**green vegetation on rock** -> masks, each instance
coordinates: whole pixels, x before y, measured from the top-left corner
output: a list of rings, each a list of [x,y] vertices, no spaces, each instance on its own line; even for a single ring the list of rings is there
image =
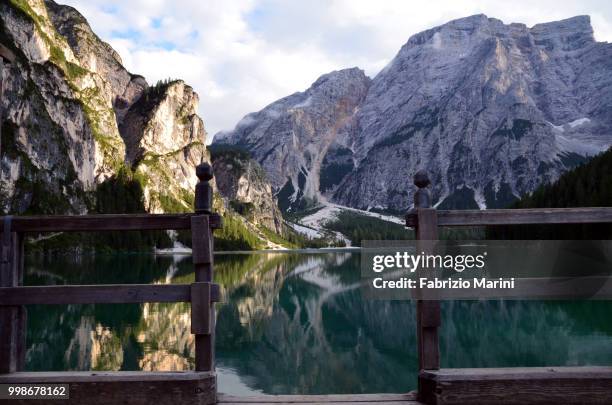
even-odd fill
[[[555,183],[543,185],[510,206],[510,208],[556,208],[579,207],[612,207],[612,148],[594,158],[588,162],[564,174]],[[609,239],[612,235],[612,224],[581,224],[579,225],[542,225],[532,226],[528,225],[508,227],[495,227],[488,230],[488,236],[492,238],[525,239]]]
[[[412,230],[408,230],[402,225],[385,221],[364,215],[348,211],[341,211],[335,220],[329,221],[325,224],[325,228],[340,232],[348,238],[354,246],[360,246],[362,240],[403,240],[414,239],[414,234]]]
[[[214,245],[215,251],[226,251],[243,250],[247,251],[263,249],[263,241],[245,225],[242,219],[237,215],[231,212],[225,212],[223,215],[223,228],[214,231]],[[186,246],[191,247],[191,233],[186,231],[182,231],[178,233],[178,241]]]
[[[10,4],[26,18],[34,23],[34,28],[46,44],[49,50],[49,62],[60,70],[66,79],[67,84],[73,92],[75,99],[81,106],[95,142],[99,145],[103,158],[104,165],[109,169],[117,171],[122,163],[121,157],[123,145],[117,134],[106,134],[101,124],[105,121],[110,123],[114,122],[115,118],[113,109],[107,106],[97,86],[83,88],[77,83],[80,78],[90,73],[87,69],[67,59],[63,49],[70,49],[65,39],[57,32],[52,24],[34,11],[26,0],[10,0]]]
[[[49,238],[34,238],[29,247],[30,251],[50,252],[71,250],[104,252],[109,251],[150,251],[153,247],[166,248],[172,245],[170,238],[165,231],[128,231],[130,232],[73,233],[59,234]],[[143,190],[139,182],[134,177],[129,168],[123,166],[115,175],[98,185],[92,197],[95,202],[90,209],[91,213],[106,214],[136,214],[145,213]],[[34,205],[37,214],[41,213],[40,208]]]

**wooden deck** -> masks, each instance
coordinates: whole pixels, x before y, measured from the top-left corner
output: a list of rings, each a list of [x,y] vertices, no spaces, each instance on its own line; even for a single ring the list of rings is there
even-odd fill
[[[600,366],[578,366],[576,367],[526,367],[504,368],[469,368],[426,370],[421,371],[419,378],[423,394],[421,400],[429,404],[458,405],[469,404],[478,405],[499,404],[512,405],[535,404],[547,405],[552,404],[578,405],[589,404],[612,404],[612,367]]]
[[[279,405],[288,404],[299,404],[354,405],[373,405],[377,404],[392,405],[416,405],[421,403],[416,401],[416,393],[408,393],[406,394],[376,394],[330,395],[267,395],[243,397],[220,394],[217,397],[217,404],[234,405],[240,405],[275,404]]]

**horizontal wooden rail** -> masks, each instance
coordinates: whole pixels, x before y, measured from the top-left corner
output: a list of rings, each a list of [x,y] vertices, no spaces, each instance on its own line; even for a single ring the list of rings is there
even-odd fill
[[[422,370],[418,377],[425,392],[420,392],[419,399],[427,404],[446,405],[485,404],[612,404],[612,367],[598,366],[583,366],[581,367],[531,367],[509,368],[486,368]]]
[[[53,400],[0,400],[0,403],[16,404],[103,405],[114,404],[137,405],[148,405],[153,403],[159,405],[169,404],[192,405],[207,405],[216,403],[216,377],[214,372],[199,372],[193,371],[185,372],[169,371],[165,372],[119,371],[108,372],[104,371],[84,371],[80,372],[70,371],[63,372],[19,372],[7,374],[0,374],[0,384],[10,384],[14,385],[35,384],[41,385],[54,384],[69,384],[69,399]]]
[[[41,286],[8,287],[0,288],[0,305],[12,306],[42,304],[106,304],[129,303],[162,302],[190,302],[192,288],[190,284],[140,284],[124,285],[105,285]],[[211,302],[219,302],[219,285],[212,283],[210,297]]]
[[[260,394],[252,396],[236,396],[219,393],[217,397],[217,403],[221,404],[236,405],[240,404],[261,405],[268,404],[287,405],[291,404],[318,405],[374,405],[378,404],[383,405],[423,405],[416,402],[416,393],[411,392],[403,394],[391,394],[387,393],[369,394],[330,394],[316,395],[311,394],[305,395],[272,395]]]
[[[501,209],[479,210],[458,210],[454,211],[442,210],[437,210],[438,226],[474,226],[499,225],[544,224],[565,224],[588,223],[612,223],[612,207],[590,207],[588,208],[546,208],[524,209]],[[412,211],[406,215],[406,226],[413,227],[417,225],[417,219],[416,212]]]
[[[11,232],[52,232],[121,231],[140,230],[191,229],[191,217],[196,214],[116,214],[68,216],[16,216],[12,218]],[[212,213],[209,217],[210,228],[215,229],[222,228],[222,217]],[[0,216],[0,233],[4,226]]]

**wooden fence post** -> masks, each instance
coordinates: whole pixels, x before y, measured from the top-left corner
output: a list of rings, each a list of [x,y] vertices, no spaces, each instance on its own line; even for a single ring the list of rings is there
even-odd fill
[[[212,188],[209,182],[213,177],[212,167],[207,163],[202,163],[196,167],[196,173],[199,180],[195,190],[195,215],[191,217],[192,248],[195,277],[195,282],[192,286],[191,293],[191,329],[195,336],[195,371],[214,371],[214,354],[215,310],[212,304],[210,291],[213,280],[213,237],[210,225],[210,216],[212,208]]]
[[[0,373],[8,373],[23,370],[25,365],[26,310],[24,306],[0,306]],[[5,216],[3,220],[3,231],[0,237],[0,287],[15,287],[23,284],[23,240],[22,235],[11,231],[12,216]]]
[[[440,301],[417,300],[417,330],[419,370],[438,370],[440,365],[438,328],[440,325]],[[416,215],[416,235],[418,252],[432,253],[434,245],[433,241],[438,240],[437,211],[431,207],[431,195],[427,188],[430,183],[427,173],[419,170],[414,177],[414,183],[418,188],[414,196],[414,204]],[[422,389],[419,383],[419,392]]]

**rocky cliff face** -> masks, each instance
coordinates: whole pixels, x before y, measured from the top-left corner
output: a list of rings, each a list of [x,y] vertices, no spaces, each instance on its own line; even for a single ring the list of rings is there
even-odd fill
[[[95,207],[95,192],[98,186],[121,171],[128,172],[141,183],[145,208],[152,212],[190,210],[196,178],[195,166],[206,159],[205,142],[206,135],[202,120],[196,115],[198,98],[191,88],[179,80],[150,87],[141,76],[131,74],[123,67],[119,55],[93,33],[86,20],[74,8],[58,5],[50,0],[11,0],[0,3],[0,42],[17,54],[17,60],[3,70],[4,95],[1,101],[4,109],[0,158],[0,211],[18,213],[83,213]]]
[[[212,155],[213,167],[216,177],[216,184],[219,191],[227,200],[230,207],[256,225],[264,226],[280,235],[284,234],[282,214],[279,209],[270,184],[263,169],[257,162],[245,155],[236,151],[213,151]]]
[[[257,160],[265,170],[274,188],[278,192],[279,202],[283,208],[302,207],[309,202],[320,198],[322,171],[338,163],[328,157],[345,154],[347,139],[341,135],[347,133],[346,126],[353,125],[351,120],[359,106],[364,100],[371,81],[361,70],[355,68],[330,73],[320,77],[306,92],[296,93],[271,104],[259,112],[248,115],[241,120],[232,132],[216,134],[215,144],[232,144],[249,151],[253,158]],[[329,161],[325,161],[327,155]]]
[[[167,212],[179,210],[191,210],[193,205],[190,197],[196,185],[195,167],[201,162],[208,159],[204,141],[206,137],[203,121],[197,114],[198,97],[191,87],[179,80],[166,83],[160,83],[154,87],[147,88],[139,99],[129,107],[119,127],[126,144],[126,160],[135,169],[138,175],[147,180],[144,185],[145,206],[149,212]]]
[[[3,211],[20,212],[34,211],[43,212],[65,211],[84,212],[88,206],[85,192],[112,175],[115,167],[121,163],[120,157],[124,154],[124,147],[116,125],[114,113],[108,107],[111,102],[111,91],[106,82],[97,74],[82,67],[65,38],[57,32],[43,1],[11,1],[0,3],[1,29],[0,38],[3,44],[13,50],[17,57],[16,61],[3,70],[4,94],[2,101],[4,112],[2,127],[0,186],[0,203]]]
[[[275,184],[280,200],[285,192],[282,166],[289,173],[298,173],[297,181],[292,180],[291,198],[321,195],[339,203],[364,209],[406,210],[412,203],[412,176],[420,168],[428,170],[432,178],[434,199],[440,207],[469,208],[500,207],[542,183],[555,180],[562,172],[612,145],[612,44],[595,42],[589,18],[582,16],[529,28],[522,24],[506,24],[482,14],[450,22],[411,37],[390,64],[371,81],[352,70],[340,72],[345,80],[328,80],[339,73],[324,76],[331,87],[326,94],[343,94],[341,103],[337,98],[311,99],[308,108],[319,116],[329,117],[324,126],[315,125],[305,136],[301,122],[287,118],[294,116],[291,96],[243,119],[232,132],[222,135],[215,142],[239,145],[254,153],[268,174],[277,179]],[[340,105],[349,106],[337,119],[333,113]],[[320,79],[305,94],[314,92]],[[317,180],[306,182],[314,172]],[[334,136],[329,136],[329,128],[334,128]]]

